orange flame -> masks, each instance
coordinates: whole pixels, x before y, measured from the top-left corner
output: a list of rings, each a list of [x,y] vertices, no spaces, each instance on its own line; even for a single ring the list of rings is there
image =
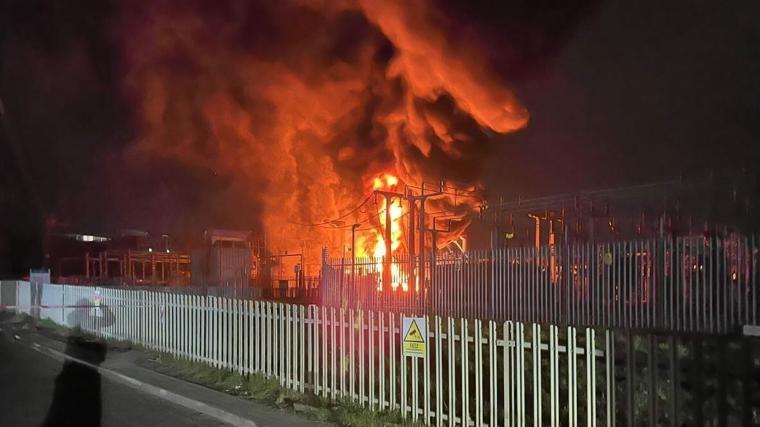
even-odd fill
[[[367,233],[360,236],[357,242],[357,257],[375,257],[375,267],[378,274],[382,274],[384,270],[383,259],[386,255],[385,233],[387,229],[386,220],[386,205],[384,200],[378,206],[376,218],[371,218],[371,223],[378,225],[370,229]],[[391,257],[402,247],[402,238],[404,230],[401,220],[405,213],[405,209],[401,199],[395,196],[390,203],[390,213]],[[372,190],[380,190],[392,192],[398,190],[399,178],[389,173],[385,173],[371,178]],[[406,291],[407,283],[397,263],[393,263],[392,268],[392,280],[391,285],[394,289],[401,285]]]
[[[441,245],[462,234],[482,189],[479,180],[491,132],[510,132],[525,126],[529,115],[477,48],[446,32],[452,28],[431,0],[341,0],[286,0],[274,2],[220,2],[228,7],[194,8],[175,0],[158,0],[136,7],[126,7],[122,20],[126,93],[135,100],[136,153],[167,159],[200,171],[211,171],[218,178],[201,202],[210,207],[221,194],[241,201],[248,209],[223,209],[233,226],[258,229],[266,234],[271,251],[301,252],[318,268],[322,246],[334,254],[345,251],[352,222],[369,223],[373,230],[359,236],[356,252],[359,256],[385,256],[383,231],[386,226],[382,197],[376,210],[355,211],[368,191],[413,188],[448,177],[460,181],[427,205],[431,212],[453,212],[453,221],[434,243],[428,235],[424,246]],[[391,208],[391,251],[404,250],[404,202],[395,198]]]
[[[400,221],[403,213],[402,201],[397,198],[393,198],[390,204],[390,216],[391,252],[394,253],[401,245],[402,227]],[[388,227],[386,220],[385,205],[384,205],[378,212],[378,221],[381,226],[380,230],[375,229],[373,231],[376,237],[374,248],[371,249],[371,255],[378,258],[386,256],[385,236],[380,232]],[[373,179],[373,190],[395,190],[398,184],[398,178],[390,174],[384,174]]]

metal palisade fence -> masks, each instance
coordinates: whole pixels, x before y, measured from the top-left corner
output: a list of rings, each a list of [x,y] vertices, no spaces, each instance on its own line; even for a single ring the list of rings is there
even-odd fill
[[[523,323],[486,321],[434,316],[425,317],[424,357],[408,357],[402,354],[402,314],[389,312],[300,305],[139,290],[55,285],[44,285],[39,316],[69,327],[78,327],[102,337],[129,341],[188,360],[247,374],[258,374],[277,379],[282,386],[303,392],[308,391],[331,400],[348,400],[377,411],[400,411],[406,418],[437,426],[614,425],[615,401],[611,332]],[[14,306],[3,300],[6,309],[30,313],[29,282],[4,282],[1,287],[14,287]]]
[[[675,332],[734,333],[746,325],[758,325],[758,307],[760,247],[755,237],[736,236],[723,238],[698,236],[614,242],[497,249],[437,255],[433,262],[429,255],[421,272],[418,259],[411,260],[404,256],[394,257],[390,265],[383,259],[324,259],[322,277],[322,304],[327,305],[459,317],[565,325]],[[391,275],[383,274],[390,267]]]
[[[241,288],[216,286],[208,287],[189,286],[177,287],[168,287],[148,286],[136,287],[130,286],[129,289],[134,289],[191,295],[220,297],[238,299],[263,300],[268,300],[306,305],[320,302],[320,295],[318,287],[299,288],[297,287],[270,287],[266,288],[254,287],[243,287]]]

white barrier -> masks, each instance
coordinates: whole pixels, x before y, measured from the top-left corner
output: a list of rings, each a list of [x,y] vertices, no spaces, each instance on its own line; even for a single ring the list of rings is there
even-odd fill
[[[64,294],[64,285],[59,285],[49,284],[44,286],[41,298],[40,317],[42,319],[48,319],[59,324],[65,324],[63,314]]]
[[[15,306],[17,302],[17,282],[14,280],[4,280],[0,282],[0,307],[11,306]]]
[[[29,282],[21,281],[16,281],[17,286],[16,290],[17,294],[17,307],[16,312],[26,314],[31,314],[31,306],[32,302],[31,293],[31,286]]]
[[[44,285],[43,300],[49,307],[42,316],[62,325],[75,326],[105,338],[127,340],[177,357],[244,374],[256,373],[277,379],[282,386],[303,392],[308,389],[327,399],[348,399],[374,410],[397,410],[407,418],[432,425],[503,426],[532,424],[542,426],[610,424],[613,404],[607,397],[610,393],[612,360],[604,350],[613,342],[610,331],[598,338],[594,330],[525,324],[435,317],[426,318],[426,355],[422,358],[402,357],[402,316],[398,314],[176,294],[138,290],[52,285]],[[28,283],[18,285],[20,300],[29,299]]]

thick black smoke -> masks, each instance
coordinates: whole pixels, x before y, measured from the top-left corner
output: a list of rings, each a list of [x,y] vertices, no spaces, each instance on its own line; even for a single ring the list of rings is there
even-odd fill
[[[353,2],[322,2],[329,14],[314,5],[317,1],[279,2],[260,1],[188,2],[120,2],[104,0],[74,0],[65,2],[5,0],[0,7],[0,98],[4,104],[6,128],[2,135],[2,222],[4,226],[0,241],[5,254],[19,253],[18,246],[32,249],[5,269],[23,269],[39,260],[38,241],[45,221],[54,219],[82,232],[112,232],[126,226],[195,237],[206,227],[260,228],[257,192],[270,190],[265,182],[237,180],[234,165],[221,169],[212,159],[219,148],[208,135],[211,131],[198,119],[197,140],[191,141],[195,155],[211,160],[191,162],[172,156],[159,156],[139,150],[141,134],[139,103],[130,84],[130,51],[156,49],[155,45],[135,46],[135,25],[171,29],[174,22],[151,23],[150,19],[173,19],[171,15],[154,14],[156,8],[183,8],[200,43],[223,41],[239,55],[248,53],[252,61],[279,61],[287,68],[312,67],[315,81],[323,78],[324,69],[335,63],[355,64],[370,44],[376,69],[382,73],[397,53],[396,48]],[[440,1],[432,3],[443,31],[457,46],[472,44],[504,82],[525,78],[546,66],[586,15],[595,8],[588,3],[470,2]],[[376,145],[387,136],[372,120],[388,106],[388,94],[404,89],[393,79],[374,86],[383,93],[372,93],[372,84],[344,128],[336,129],[333,140],[348,141],[368,156],[355,156],[335,143],[326,147],[336,159],[354,158],[343,167],[349,175],[387,162],[389,153]],[[475,142],[456,160],[433,149],[425,173],[467,180],[479,171],[490,136],[445,93],[433,100],[418,100],[415,109],[429,118],[440,117]],[[188,85],[190,95],[198,65],[188,61],[187,52],[170,43],[172,51],[160,56],[164,66]],[[252,97],[238,96],[234,102],[253,111],[265,111],[270,105],[250,103]],[[234,95],[245,91],[246,80],[225,81],[227,93]],[[169,148],[180,143],[167,133],[165,142]],[[297,47],[314,53],[288,55]],[[325,64],[300,63],[305,58]],[[209,58],[221,58],[214,52],[209,52]],[[367,79],[385,79],[382,74]],[[413,149],[409,157],[420,156]]]

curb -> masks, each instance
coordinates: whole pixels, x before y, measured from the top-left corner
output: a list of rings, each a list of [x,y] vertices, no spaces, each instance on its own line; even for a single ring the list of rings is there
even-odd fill
[[[112,370],[98,366],[37,343],[31,343],[31,347],[40,353],[60,361],[68,360],[91,368],[95,370],[105,377],[143,392],[183,407],[203,414],[228,424],[236,426],[261,427],[252,421],[221,409],[196,400],[191,399],[164,389],[127,376]]]

